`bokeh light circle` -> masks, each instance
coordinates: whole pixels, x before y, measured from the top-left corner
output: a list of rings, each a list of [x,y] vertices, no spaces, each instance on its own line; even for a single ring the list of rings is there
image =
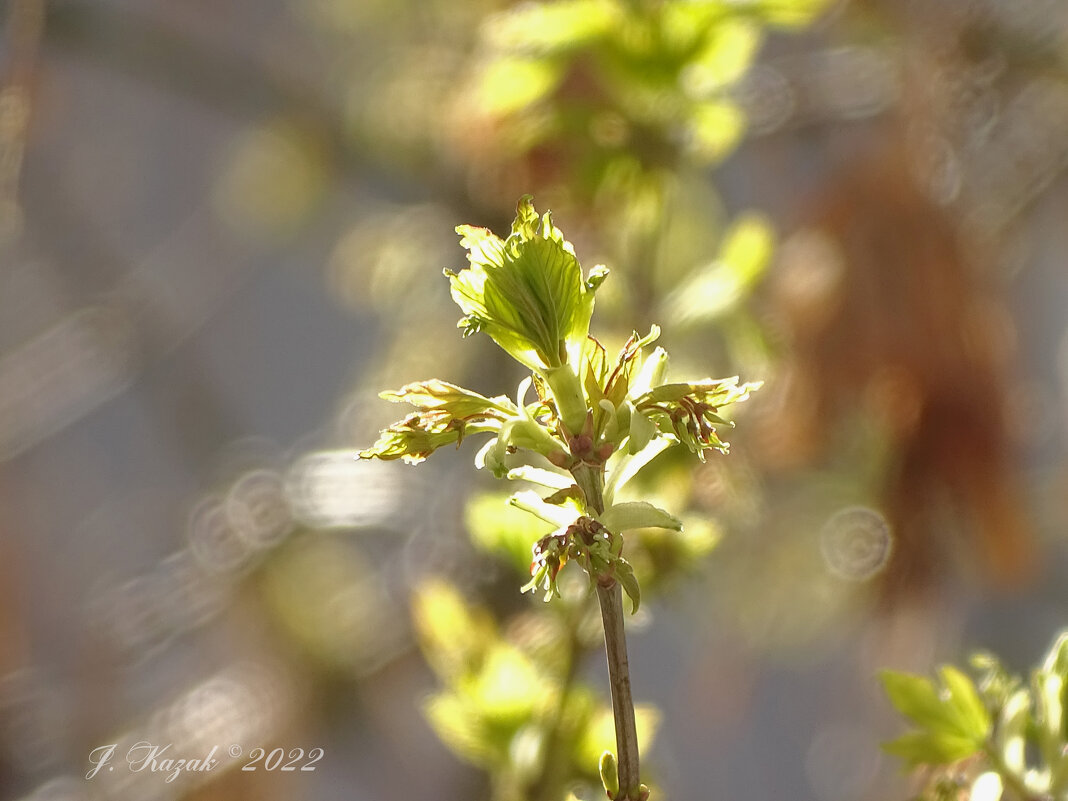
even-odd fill
[[[888,564],[892,551],[892,536],[890,527],[883,515],[871,508],[863,506],[851,506],[838,511],[827,520],[820,532],[820,544],[822,557],[829,571],[840,578],[852,581],[866,581],[880,572]]]

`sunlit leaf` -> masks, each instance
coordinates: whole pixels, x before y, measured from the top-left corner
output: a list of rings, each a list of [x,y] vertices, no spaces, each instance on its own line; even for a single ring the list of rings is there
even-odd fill
[[[952,729],[953,723],[945,704],[932,680],[922,676],[887,670],[882,672],[880,676],[886,693],[890,701],[899,712],[920,726],[929,729]]]
[[[898,710],[924,730],[909,733],[885,745],[885,749],[912,764],[947,764],[982,750],[992,727],[990,717],[971,679],[950,665],[939,670],[943,688],[925,677],[885,670],[881,676],[887,695]]]
[[[496,767],[505,760],[506,752],[488,733],[480,717],[469,704],[452,692],[444,692],[430,697],[425,703],[423,711],[438,737],[456,754],[470,763],[488,769]]]
[[[786,27],[798,27],[810,24],[821,13],[830,5],[830,0],[731,0],[732,4],[739,9],[751,10],[764,22],[774,25]]]
[[[762,37],[760,27],[751,20],[735,18],[725,19],[710,27],[699,50],[684,69],[682,77],[683,85],[693,97],[709,97],[741,78],[752,62]]]
[[[575,522],[580,515],[579,510],[572,506],[563,506],[547,503],[535,492],[528,490],[514,493],[509,500],[510,504],[556,527],[565,527]]]
[[[560,490],[568,489],[574,482],[573,477],[564,473],[526,465],[511,469],[506,476],[509,480],[521,480],[538,484],[544,487]]]
[[[1054,673],[1068,680],[1068,632],[1059,635],[1055,642],[1051,647],[1044,662],[1043,670],[1049,673]]]
[[[1063,749],[1066,732],[1064,710],[1065,680],[1059,675],[1038,671],[1035,677],[1036,721],[1038,728],[1039,740],[1045,759],[1052,764],[1064,756]]]
[[[642,501],[617,503],[608,508],[600,517],[601,521],[609,530],[617,533],[637,528],[652,527],[659,527],[678,531],[682,529],[682,523],[674,516],[648,502]]]
[[[925,731],[917,731],[908,733],[882,746],[885,751],[902,759],[910,766],[923,764],[934,765],[949,764],[965,758],[979,751],[980,746],[968,738],[943,732]]]
[[[612,30],[619,18],[619,5],[611,0],[557,0],[553,2],[526,3],[518,5],[489,19],[485,28],[485,38],[498,49],[545,55],[586,45]]]
[[[954,714],[959,726],[958,732],[978,742],[982,742],[989,735],[992,724],[989,713],[985,707],[972,680],[953,666],[948,665],[942,667],[939,672],[944,685],[949,693],[948,703]]]
[[[691,136],[690,148],[694,155],[702,161],[710,163],[718,162],[736,147],[745,130],[745,115],[734,103],[724,100],[710,100],[696,104],[691,111],[689,128]]]
[[[532,546],[539,539],[553,530],[554,526],[525,511],[507,503],[508,495],[504,493],[483,493],[473,497],[465,506],[465,522],[473,542],[479,548],[504,557],[522,576],[528,573],[532,557]]]
[[[478,96],[479,104],[484,112],[495,115],[507,115],[525,108],[544,98],[555,88],[561,77],[559,66],[544,59],[511,57],[496,59],[487,64],[481,75]]]
[[[422,461],[435,450],[446,445],[460,442],[466,434],[498,432],[507,424],[511,416],[523,413],[505,397],[490,398],[437,379],[407,384],[399,390],[382,392],[380,397],[393,402],[407,402],[420,410],[385,429],[372,447],[359,452],[358,457],[362,459],[378,458],[384,460],[402,459],[413,464]]]
[[[703,460],[705,451],[711,449],[727,452],[729,446],[718,437],[717,428],[732,425],[718,414],[720,407],[746,400],[750,393],[762,386],[762,381],[739,385],[737,377],[723,379],[707,379],[691,383],[669,383],[655,387],[634,401],[635,408],[655,422],[662,433],[671,433]]]
[[[669,359],[667,351],[661,347],[657,347],[643,362],[640,369],[631,382],[630,393],[633,397],[638,397],[664,382]]]
[[[1010,697],[1001,712],[997,729],[995,733],[995,746],[1000,753],[1000,757],[1008,769],[1021,776],[1026,769],[1026,733],[1029,721],[1031,702],[1030,694],[1025,690],[1019,690]]]
[[[536,690],[540,678],[536,667],[517,647],[498,641],[488,652],[477,675],[463,684],[477,706],[480,715],[500,723],[517,723],[528,717],[537,703],[538,695]]]
[[[419,415],[412,415],[382,431],[378,439],[370,448],[360,451],[358,455],[361,459],[378,458],[384,460],[402,459],[411,464],[416,464],[424,460],[438,448],[459,442],[462,430],[462,426],[450,424],[440,430],[436,430],[426,425],[426,421]]]
[[[411,383],[395,391],[383,391],[379,396],[392,402],[405,402],[422,410],[441,410],[447,412],[451,418],[465,419],[477,416],[486,416],[504,419],[519,412],[517,408],[506,396],[488,398],[474,392],[438,379]]]
[[[650,441],[635,453],[623,452],[617,452],[609,462],[609,468],[604,495],[606,502],[611,503],[618,492],[623,488],[646,466],[659,455],[669,448],[674,442],[673,438],[659,437]],[[632,420],[630,436],[634,437],[634,423]],[[655,432],[655,428],[648,433],[650,438]]]
[[[453,676],[471,668],[480,661],[484,652],[495,637],[495,628],[491,618],[484,610],[466,603],[456,588],[442,581],[432,580],[424,583],[416,589],[413,600],[412,614],[421,645],[430,663],[443,678]]]
[[[687,281],[672,291],[664,302],[664,309],[671,309],[679,324],[687,325],[707,323],[737,308],[740,301],[747,297],[765,271],[773,250],[774,238],[768,221],[755,215],[747,215],[736,221],[727,232],[716,258],[693,274]]]
[[[514,358],[531,369],[545,373],[568,363],[577,373],[587,336],[594,303],[592,290],[587,288],[572,246],[553,225],[549,212],[538,219],[529,195],[520,200],[511,235],[503,241],[485,229],[460,225],[461,243],[469,252],[470,267],[448,275],[453,298],[466,316],[459,322],[466,336],[482,330]]]

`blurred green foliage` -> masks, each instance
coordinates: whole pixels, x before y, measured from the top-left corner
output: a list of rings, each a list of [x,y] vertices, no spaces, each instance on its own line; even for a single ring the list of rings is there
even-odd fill
[[[553,2],[520,4],[485,20],[486,50],[475,83],[476,110],[494,120],[496,142],[504,151],[538,161],[539,170],[547,169],[571,192],[588,202],[601,192],[613,193],[619,181],[640,180],[640,174],[658,170],[674,171],[686,160],[698,164],[717,163],[737,145],[746,123],[729,90],[750,66],[768,26],[797,26],[809,22],[824,2],[645,2],[641,0],[557,0]]]
[[[699,339],[706,345],[683,352],[683,367],[709,362],[708,342],[720,338],[711,358],[735,367],[763,359],[764,344],[743,305],[770,261],[774,237],[761,216],[747,213],[726,226],[704,170],[735,148],[746,126],[730,90],[749,68],[767,28],[810,23],[824,2],[624,2],[620,0],[564,0],[521,4],[485,18],[469,68],[459,67],[452,137],[470,172],[472,185],[492,204],[531,190],[548,195],[557,211],[584,222],[583,240],[593,240],[614,274],[598,297],[610,328],[606,338],[621,342],[633,321],[664,317],[678,323],[680,340]],[[596,768],[602,751],[613,747],[611,710],[582,678],[581,663],[602,642],[595,608],[584,583],[561,573],[561,600],[502,619],[438,579],[417,594],[414,612],[420,643],[443,688],[427,702],[426,714],[440,737],[457,755],[487,771],[493,799],[561,799],[568,793],[590,798],[603,792]],[[627,538],[627,556],[645,593],[656,595],[697,565],[719,539],[718,526],[695,500],[692,459],[665,456],[620,499],[638,498],[682,510],[683,532],[643,527]],[[528,572],[532,548],[553,526],[503,504],[502,493],[480,493],[470,499],[464,519],[475,545],[520,577]],[[638,705],[643,753],[655,730],[656,710]]]
[[[568,592],[562,602],[521,614],[502,632],[487,610],[466,601],[454,586],[439,580],[425,584],[415,598],[414,613],[417,630],[429,662],[442,679],[443,687],[426,701],[425,712],[440,737],[456,754],[489,772],[494,799],[563,798],[568,791],[598,789],[600,782],[596,768],[601,753],[615,744],[611,709],[575,677],[581,654],[600,639],[599,620],[585,602],[584,591]],[[648,745],[655,731],[658,713],[651,707],[641,705],[636,711],[641,746]]]
[[[901,758],[907,766],[927,766],[929,770],[920,796],[925,799],[969,798],[975,801],[1068,799],[1068,724],[1064,711],[1068,705],[1068,632],[1056,638],[1039,667],[1032,671],[1029,682],[1008,672],[994,655],[977,653],[971,660],[975,680],[951,665],[940,668],[940,684],[923,677],[890,671],[883,672],[883,684],[893,705],[918,728],[885,745],[887,751]]]

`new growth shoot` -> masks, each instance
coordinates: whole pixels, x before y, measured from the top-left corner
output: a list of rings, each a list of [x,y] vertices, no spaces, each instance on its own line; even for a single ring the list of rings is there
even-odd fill
[[[709,451],[728,452],[717,431],[732,425],[719,414],[721,407],[744,400],[760,383],[739,384],[737,378],[667,382],[668,353],[653,345],[661,332],[655,325],[646,335],[632,334],[614,360],[589,332],[596,291],[609,274],[601,265],[584,274],[572,247],[547,213],[539,217],[529,196],[521,198],[509,237],[502,239],[482,227],[457,227],[470,265],[456,273],[446,271],[453,298],[464,313],[458,325],[466,336],[483,332],[531,372],[520,384],[514,399],[502,395],[490,398],[438,379],[417,382],[381,395],[387,400],[410,404],[416,411],[382,431],[378,441],[358,458],[402,459],[414,465],[437,449],[477,434],[491,435],[475,456],[476,467],[490,470],[497,478],[526,482],[539,488],[517,491],[509,502],[557,527],[533,545],[531,579],[522,590],[542,591],[547,601],[558,595],[557,576],[567,562],[575,562],[586,572],[601,606],[611,684],[617,753],[603,756],[599,769],[608,797],[614,801],[646,801],[649,791],[641,782],[625,637],[622,592],[626,592],[634,612],[640,603],[640,588],[625,554],[626,531],[649,527],[682,530],[678,518],[645,501],[616,501],[618,491],[662,451],[683,445],[703,461]]]

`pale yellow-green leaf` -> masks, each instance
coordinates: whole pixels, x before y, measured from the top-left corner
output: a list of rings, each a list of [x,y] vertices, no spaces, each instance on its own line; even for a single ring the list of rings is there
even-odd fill
[[[570,475],[546,469],[523,465],[509,470],[506,477],[510,480],[523,480],[556,490],[566,489],[574,483],[574,479]]]
[[[559,66],[546,60],[522,57],[502,57],[487,64],[482,72],[477,99],[479,107],[486,113],[503,116],[522,110],[545,98],[558,84],[561,74]]]
[[[549,212],[538,218],[529,195],[519,201],[511,234],[503,241],[485,229],[463,226],[457,228],[462,244],[468,251],[469,267],[456,273],[448,273],[452,297],[464,313],[459,325],[467,335],[482,331],[519,362],[543,375],[556,392],[562,381],[579,370],[594,304],[594,292],[587,285],[572,246],[553,224]]]
[[[733,150],[740,140],[745,130],[745,115],[734,103],[718,98],[697,103],[690,112],[690,148],[695,158],[706,163],[718,162]]]
[[[678,531],[682,529],[682,523],[674,516],[650,503],[643,501],[634,501],[615,504],[608,508],[601,516],[601,522],[612,532],[622,532],[633,529],[649,527],[659,527]]]
[[[491,769],[503,763],[505,759],[504,749],[495,741],[475,709],[453,692],[442,692],[427,699],[422,710],[438,737],[456,754],[463,759],[482,768]]]
[[[695,325],[710,322],[735,309],[752,290],[769,264],[774,245],[774,235],[767,221],[758,215],[746,215],[735,221],[726,233],[716,258],[698,270],[686,281],[669,294],[662,307],[666,313],[669,309],[677,325]]]
[[[539,672],[524,653],[512,645],[498,641],[491,647],[484,660],[480,672],[461,685],[470,696],[482,716],[499,723],[511,723],[521,721],[528,717],[537,704],[539,683],[541,679]]]
[[[503,556],[521,574],[528,575],[532,557],[532,546],[539,539],[553,530],[554,526],[527,512],[508,503],[508,495],[504,493],[482,493],[469,500],[465,508],[465,522],[473,542],[479,548]]]
[[[995,733],[995,744],[1006,767],[1018,776],[1022,776],[1026,768],[1025,753],[1026,743],[1025,739],[1030,709],[1030,694],[1025,690],[1019,690],[1009,698],[1002,710],[998,726]]]
[[[446,679],[464,672],[479,662],[484,652],[496,638],[495,627],[486,610],[468,604],[454,586],[439,580],[429,580],[417,587],[413,599],[413,618],[420,642],[428,661],[438,674]]]
[[[1065,732],[1064,705],[1065,681],[1060,675],[1039,671],[1035,677],[1035,695],[1037,703],[1036,715],[1038,726],[1038,737],[1045,759],[1052,764],[1059,761],[1063,755]]]
[[[556,527],[567,527],[576,521],[580,515],[579,511],[573,506],[546,503],[536,492],[529,490],[514,493],[509,500],[510,504]]]
[[[735,18],[725,20],[711,27],[699,52],[690,60],[681,77],[684,89],[694,98],[708,98],[739,79],[751,65],[762,37],[760,27],[750,20]]]
[[[984,705],[972,680],[958,669],[950,665],[944,665],[939,672],[943,683],[949,694],[948,704],[954,715],[959,727],[958,732],[980,743],[984,741],[989,734],[992,726],[990,716]]]
[[[484,31],[485,40],[500,50],[544,55],[585,46],[610,32],[620,19],[620,6],[611,0],[555,0],[555,2],[522,3],[489,18]]]

